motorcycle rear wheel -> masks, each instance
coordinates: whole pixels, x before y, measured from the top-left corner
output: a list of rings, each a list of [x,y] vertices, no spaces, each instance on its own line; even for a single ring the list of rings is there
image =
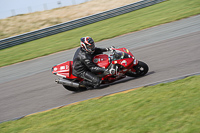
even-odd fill
[[[141,61],[140,61],[137,63],[139,64],[133,67],[136,71],[136,72],[129,71],[125,74],[128,76],[133,77],[139,77],[143,76],[148,72],[149,68],[147,64]]]
[[[88,89],[82,87],[78,88],[73,87],[65,85],[63,85],[64,88],[70,91],[77,92],[84,91]]]

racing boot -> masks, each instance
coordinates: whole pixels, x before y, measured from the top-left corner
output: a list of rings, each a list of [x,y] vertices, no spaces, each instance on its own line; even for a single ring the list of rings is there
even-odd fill
[[[88,81],[84,80],[81,82],[80,81],[80,85],[84,85],[85,86],[87,90],[91,90],[95,88],[94,87],[92,83]]]

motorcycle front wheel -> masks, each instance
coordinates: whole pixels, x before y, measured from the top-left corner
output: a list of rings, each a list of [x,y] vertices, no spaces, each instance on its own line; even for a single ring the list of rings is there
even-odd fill
[[[135,72],[129,71],[125,74],[128,76],[133,77],[139,77],[143,76],[148,72],[149,68],[147,64],[141,61],[140,62],[139,60],[138,65],[132,67],[136,70]]]

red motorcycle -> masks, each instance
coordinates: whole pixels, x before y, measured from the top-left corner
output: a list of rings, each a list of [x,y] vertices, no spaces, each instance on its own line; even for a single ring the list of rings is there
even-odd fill
[[[99,73],[98,76],[102,78],[102,84],[112,83],[113,82],[117,80],[119,80],[126,77],[127,76],[134,77],[138,77],[143,76],[147,73],[149,69],[147,64],[141,61],[138,61],[128,49],[124,48],[113,48],[113,50],[109,53],[111,54],[101,54],[97,55],[93,58],[93,62],[100,67],[106,68],[106,72],[102,73]],[[67,90],[76,92],[79,91],[86,90],[86,86],[80,85],[80,82],[84,80],[83,79],[72,75],[72,67],[73,61],[69,61],[56,65],[52,68],[52,73],[63,78],[55,80],[58,84],[62,84]]]

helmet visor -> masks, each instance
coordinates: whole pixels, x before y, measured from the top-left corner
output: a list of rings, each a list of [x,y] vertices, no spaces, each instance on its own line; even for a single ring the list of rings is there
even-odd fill
[[[89,45],[87,45],[87,48],[89,52],[94,52],[95,50],[95,45],[93,44]]]
[[[94,44],[92,45],[88,45],[87,48],[93,50],[95,49],[95,45]]]

